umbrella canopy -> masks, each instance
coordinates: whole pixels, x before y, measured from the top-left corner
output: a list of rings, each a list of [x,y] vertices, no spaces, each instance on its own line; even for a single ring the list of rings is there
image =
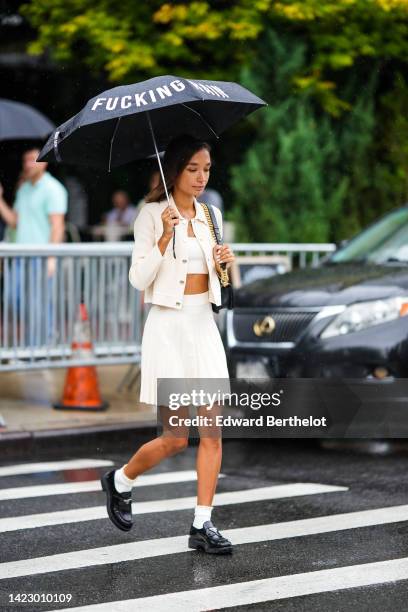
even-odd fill
[[[153,78],[143,82],[116,87],[99,94],[88,101],[82,110],[55,130],[41,151],[38,161],[56,161],[87,165],[108,170],[136,159],[144,158],[166,149],[171,139],[183,133],[202,139],[216,138],[221,133],[240,119],[267,103],[239,84],[221,81],[196,80],[167,75]]]
[[[189,79],[166,74],[143,82],[113,88],[93,97],[80,112],[60,126],[52,133],[36,161],[64,162],[96,167],[108,170],[134,160],[156,155],[169,207],[170,200],[158,149],[165,150],[172,139],[184,133],[201,140],[218,138],[219,134],[245,116],[265,105],[264,101],[239,84],[231,82]],[[175,258],[175,227],[173,227],[173,254]]]
[[[55,129],[55,125],[44,115],[34,108],[26,104],[2,98],[0,98],[0,141],[6,140],[29,139],[44,139]]]

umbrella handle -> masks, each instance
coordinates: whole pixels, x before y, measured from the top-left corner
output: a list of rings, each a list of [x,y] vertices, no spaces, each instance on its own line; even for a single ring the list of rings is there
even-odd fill
[[[154,132],[151,121],[150,115],[150,111],[146,111],[147,118],[152,137],[153,142],[158,163],[161,176],[165,191],[166,196],[168,203],[168,207],[171,208],[169,196],[165,179],[161,163],[160,156],[158,151]],[[175,226],[173,226],[173,255],[176,259],[175,248]]]

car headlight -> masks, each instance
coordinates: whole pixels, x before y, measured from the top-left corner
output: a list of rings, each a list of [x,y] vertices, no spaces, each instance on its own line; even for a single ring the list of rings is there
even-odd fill
[[[408,297],[394,297],[392,298],[355,303],[349,306],[332,321],[323,331],[319,336],[323,339],[346,334],[362,330],[372,326],[391,321],[408,314]]]

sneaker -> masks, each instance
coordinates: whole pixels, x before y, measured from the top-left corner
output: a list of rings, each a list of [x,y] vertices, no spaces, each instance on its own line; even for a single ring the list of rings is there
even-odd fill
[[[212,521],[205,521],[201,529],[195,528],[192,523],[190,530],[188,545],[189,548],[202,549],[207,553],[220,554],[225,554],[232,553],[232,545],[230,541],[221,535],[217,528],[213,525]]]
[[[119,493],[114,486],[114,476],[115,470],[111,470],[103,475],[101,481],[102,489],[107,493],[107,510],[109,518],[115,526],[124,531],[128,531],[133,527],[132,512],[132,495],[131,491],[127,492]]]

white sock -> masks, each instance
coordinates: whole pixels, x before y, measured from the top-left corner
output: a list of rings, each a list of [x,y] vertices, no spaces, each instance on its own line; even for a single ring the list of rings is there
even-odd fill
[[[124,473],[124,468],[128,464],[125,464],[121,469],[115,470],[114,477],[114,485],[117,491],[120,493],[131,491],[132,487],[136,479],[133,480],[128,478]]]
[[[211,513],[214,506],[208,506],[198,505],[195,507],[195,511],[193,525],[196,528],[201,529],[205,521],[211,520]]]

